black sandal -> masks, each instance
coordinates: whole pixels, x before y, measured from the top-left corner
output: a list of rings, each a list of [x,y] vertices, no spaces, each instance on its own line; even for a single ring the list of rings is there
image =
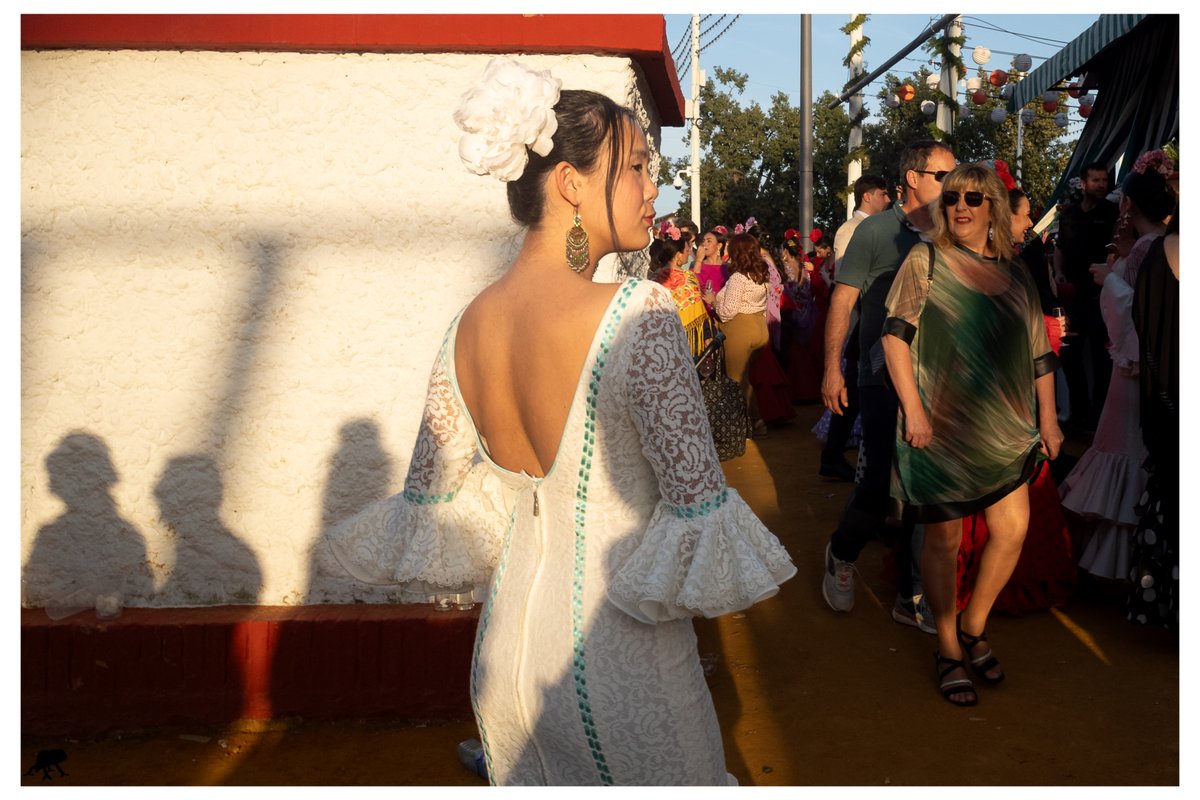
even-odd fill
[[[986,631],[982,632],[977,636],[966,633],[961,628],[961,618],[956,620],[957,638],[963,650],[965,659],[969,661],[972,670],[978,678],[989,684],[995,685],[1000,683],[1005,679],[1005,675],[999,663],[988,644]],[[977,657],[973,657],[974,648],[981,644],[987,647],[986,652]],[[987,673],[993,673],[999,671],[998,675]]]
[[[964,676],[966,675],[966,668],[963,660],[957,660],[943,657],[935,651],[935,667],[938,671],[939,687],[945,699],[952,704],[961,707],[975,706],[979,699],[969,678],[948,679],[948,675],[957,669],[961,669]],[[963,700],[955,700],[952,695],[969,694],[969,699]]]

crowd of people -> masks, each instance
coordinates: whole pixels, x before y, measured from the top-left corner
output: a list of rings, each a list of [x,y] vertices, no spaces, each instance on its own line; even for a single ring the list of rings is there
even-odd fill
[[[894,202],[881,178],[855,184],[856,215],[832,238],[788,229],[777,247],[755,219],[702,231],[691,221],[656,225],[649,149],[636,115],[596,92],[562,89],[560,80],[510,59],[496,57],[459,106],[460,156],[469,170],[504,180],[512,217],[526,229],[521,249],[506,273],[471,301],[451,322],[431,372],[427,402],[404,489],[331,529],[329,544],[349,573],[361,580],[484,595],[471,672],[471,693],[488,776],[494,784],[727,784],[721,735],[690,620],[738,611],[772,596],[797,572],[790,555],[724,478],[722,436],[761,437],[799,401],[824,402],[822,474],[856,483],[825,550],[821,592],[833,610],[851,611],[855,595],[855,560],[875,537],[895,543],[897,584],[892,617],[936,637],[935,687],[954,706],[977,704],[975,681],[993,685],[1006,677],[985,628],[1029,552],[1072,556],[1062,519],[1042,511],[1060,492],[1043,463],[1056,458],[1064,441],[1055,389],[1060,349],[1094,352],[1084,339],[1063,340],[1072,318],[1087,320],[1082,336],[1112,336],[1118,380],[1105,383],[1081,355],[1088,390],[1105,394],[1094,446],[1063,483],[1063,505],[1093,522],[1093,563],[1128,567],[1132,620],[1174,623],[1178,581],[1178,215],[1170,165],[1157,154],[1144,155],[1122,186],[1115,231],[1102,232],[1117,252],[1085,270],[1101,292],[1083,291],[1076,255],[1026,240],[1030,203],[1000,164],[960,164],[945,143],[911,142],[900,159],[901,188]],[[601,256],[649,248],[653,278],[606,284],[591,280]],[[1085,169],[1087,208],[1063,210],[1067,242],[1101,235],[1091,178]],[[1134,416],[1145,448],[1137,482]],[[1041,581],[1050,568],[1040,556],[1027,567]],[[858,464],[852,471],[843,452],[857,438]],[[1046,588],[1028,604],[1058,602]],[[1087,316],[1092,293],[1103,313]],[[1061,282],[1040,273],[1061,266]]]
[[[722,224],[705,233],[690,267],[700,288],[691,308],[708,310],[709,334],[736,318],[730,376],[743,387],[755,437],[768,435],[766,423],[784,420],[774,377],[781,375],[791,402],[824,401],[827,409],[813,430],[822,443],[819,475],[857,483],[827,546],[822,592],[831,609],[848,612],[854,606],[856,560],[872,539],[888,543],[898,591],[890,613],[896,621],[938,636],[938,684],[950,702],[966,706],[978,701],[967,668],[983,683],[999,682],[1004,674],[984,632],[991,610],[1019,613],[1061,605],[1072,595],[1080,572],[1127,585],[1130,620],[1174,625],[1177,615],[1177,456],[1167,449],[1152,454],[1150,440],[1177,441],[1175,317],[1157,302],[1140,307],[1144,326],[1156,326],[1156,356],[1144,359],[1134,314],[1137,277],[1157,241],[1156,259],[1169,264],[1168,226],[1179,220],[1173,166],[1158,149],[1140,158],[1111,200],[1108,168],[1091,163],[1082,170],[1076,193],[1058,205],[1058,224],[1032,237],[1032,204],[1002,161],[959,166],[949,146],[930,140],[912,143],[901,156],[899,194],[894,203],[884,178],[865,174],[853,185],[855,212],[830,241],[819,230],[804,238],[790,228],[777,250],[752,218],[731,233]],[[1058,486],[1049,466],[1064,442],[1059,421],[1092,444]],[[686,253],[699,229],[667,222],[655,231],[655,247]],[[1160,267],[1145,287],[1170,301],[1176,288]],[[1157,391],[1149,424],[1139,412],[1143,393]],[[747,265],[751,236],[759,241],[761,264]],[[859,461],[851,468],[843,453],[856,447]],[[651,273],[657,281],[679,280],[665,272]],[[1139,366],[1156,364],[1154,378]],[[730,249],[740,241],[736,267]]]

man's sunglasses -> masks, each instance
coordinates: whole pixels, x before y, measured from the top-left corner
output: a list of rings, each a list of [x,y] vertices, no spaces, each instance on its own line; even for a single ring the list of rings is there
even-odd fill
[[[928,170],[918,169],[916,170],[912,170],[921,174],[925,174],[933,176],[936,182],[941,183],[950,172],[947,170],[930,171]]]
[[[981,206],[986,197],[982,192],[976,191],[968,191],[962,194],[967,206],[972,207],[977,207]],[[960,192],[947,190],[942,193],[942,200],[943,206],[949,207],[956,206],[960,196]]]

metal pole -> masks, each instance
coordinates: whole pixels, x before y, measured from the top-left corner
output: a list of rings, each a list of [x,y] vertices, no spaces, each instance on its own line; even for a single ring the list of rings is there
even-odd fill
[[[945,97],[954,98],[957,93],[957,85],[960,77],[956,68],[948,63],[944,63],[942,67],[939,89]],[[953,108],[943,101],[939,101],[937,112],[937,126],[944,133],[949,133],[953,131],[956,120]],[[952,38],[960,37],[962,33],[962,16],[955,16],[946,28],[945,35]],[[961,45],[953,44],[950,48],[955,57],[961,54]]]
[[[702,84],[699,65],[699,14],[692,14],[692,25],[691,64],[692,123],[690,139],[691,151],[691,166],[690,181],[692,221],[699,225],[701,231],[707,229],[701,223],[701,210],[700,191],[701,187],[700,168],[700,133],[699,129],[700,109],[700,92]]]
[[[1017,126],[1016,153],[1016,165],[1015,182],[1019,187],[1022,183],[1022,162],[1023,140],[1024,118],[1022,116],[1024,109],[1019,109],[1017,115],[1018,119]]]
[[[801,19],[801,98],[800,102],[801,124],[800,202],[801,206],[801,231],[808,231],[812,229],[813,211],[813,171],[812,158],[813,136],[812,103],[812,71],[811,14],[802,14]],[[805,250],[810,253],[812,244],[805,236]]]
[[[853,152],[862,146],[862,122],[856,122],[850,129],[848,139],[848,152]],[[852,186],[862,175],[862,160],[856,158],[848,163],[846,186]],[[850,97],[848,110],[851,120],[856,119],[862,111],[863,97],[861,91]],[[861,53],[856,53],[848,68],[848,80],[852,82],[863,74]],[[863,38],[862,25],[849,32],[851,52]],[[854,214],[854,197],[851,193],[846,199],[846,219],[849,220]],[[851,15],[852,22],[857,15]]]

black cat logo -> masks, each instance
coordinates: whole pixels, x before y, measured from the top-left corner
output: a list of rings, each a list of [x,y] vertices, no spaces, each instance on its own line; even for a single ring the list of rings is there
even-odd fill
[[[24,775],[29,776],[39,770],[44,774],[42,780],[51,780],[50,769],[56,769],[61,777],[67,775],[60,765],[67,757],[65,750],[60,749],[40,750],[33,764]]]

